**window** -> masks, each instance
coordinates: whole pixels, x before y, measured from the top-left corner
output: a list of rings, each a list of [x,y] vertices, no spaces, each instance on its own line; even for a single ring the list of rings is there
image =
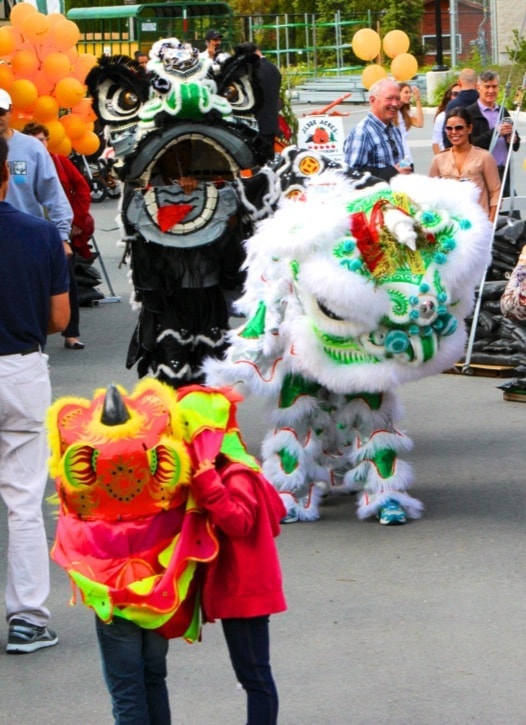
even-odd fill
[[[436,46],[436,35],[423,35],[422,38],[423,48],[425,55],[437,55]],[[451,55],[451,35],[442,35],[442,50],[444,55]],[[462,34],[456,34],[456,51],[458,55],[462,53]]]

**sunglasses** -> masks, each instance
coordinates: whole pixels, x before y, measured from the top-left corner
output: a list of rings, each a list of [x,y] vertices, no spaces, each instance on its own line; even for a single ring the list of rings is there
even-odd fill
[[[457,131],[457,132],[467,128],[467,126],[463,125],[457,125],[453,126],[449,125],[446,125],[445,128],[446,132],[448,132]]]
[[[386,131],[386,133],[388,140],[393,156],[394,161],[396,164],[400,157],[400,150],[397,144],[394,139],[389,132],[390,131]]]
[[[1,117],[7,114],[10,110],[11,109],[8,109],[0,108],[0,117]]]
[[[450,95],[452,96],[450,97],[457,97],[459,95],[459,91],[452,91]]]

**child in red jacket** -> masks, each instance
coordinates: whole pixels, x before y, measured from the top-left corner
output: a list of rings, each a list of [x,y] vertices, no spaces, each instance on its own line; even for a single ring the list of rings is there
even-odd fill
[[[286,609],[277,549],[274,540],[279,532],[279,522],[287,512],[277,492],[259,472],[237,463],[231,463],[221,454],[210,457],[212,432],[206,431],[194,439],[190,448],[196,466],[191,485],[192,492],[199,506],[207,510],[219,540],[219,553],[217,559],[206,568],[202,599],[205,620],[221,619],[224,633],[235,674],[247,694],[247,725],[276,725],[278,710],[278,696],[270,665],[269,648],[269,615]]]

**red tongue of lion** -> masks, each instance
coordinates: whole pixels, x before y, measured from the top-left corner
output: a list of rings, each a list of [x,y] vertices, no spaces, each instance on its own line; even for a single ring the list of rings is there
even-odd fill
[[[158,225],[162,232],[166,232],[174,226],[182,221],[190,212],[194,208],[193,205],[187,204],[176,204],[159,207],[157,217]]]

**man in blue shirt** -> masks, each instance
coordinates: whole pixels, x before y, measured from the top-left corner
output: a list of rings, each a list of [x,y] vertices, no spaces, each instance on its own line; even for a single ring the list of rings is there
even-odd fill
[[[511,137],[513,124],[504,120],[510,116],[506,108],[502,108],[496,103],[499,87],[499,75],[493,71],[485,71],[479,75],[478,87],[479,99],[467,108],[472,118],[473,128],[471,136],[472,145],[491,151],[497,164],[501,181],[503,177],[511,142],[513,151],[517,151],[520,146],[520,136],[515,131],[513,143]],[[510,196],[509,173],[504,183],[503,196]],[[491,149],[493,139],[495,133],[495,143]]]
[[[9,625],[7,653],[27,653],[58,644],[57,635],[47,627],[50,615],[45,603],[49,593],[49,556],[42,514],[42,502],[47,479],[48,447],[44,421],[51,399],[51,390],[46,356],[43,351],[48,334],[65,329],[69,319],[69,281],[65,251],[57,227],[52,223],[19,211],[6,201],[9,182],[8,147],[6,139],[0,134],[0,252],[2,260],[0,267],[0,436],[0,492],[8,512],[8,532],[7,575],[5,595],[6,615]]]
[[[398,112],[401,102],[399,84],[391,79],[382,79],[371,86],[369,93],[369,99],[370,109],[368,115],[353,128],[347,137],[344,144],[345,161],[351,170],[366,171],[379,178],[388,181],[398,173],[411,173],[411,168],[400,164],[403,157],[403,145],[400,130],[393,122]]]

